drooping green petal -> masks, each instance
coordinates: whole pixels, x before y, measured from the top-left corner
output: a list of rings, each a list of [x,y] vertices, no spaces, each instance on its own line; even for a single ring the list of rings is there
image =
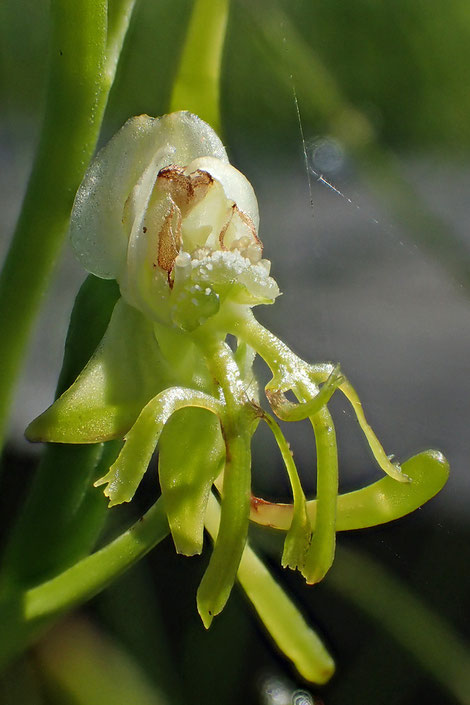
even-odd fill
[[[161,168],[170,164],[184,166],[198,157],[211,156],[226,162],[228,161],[224,147],[214,131],[198,117],[188,112],[175,112],[157,119],[145,115],[131,118],[99,153],[88,170],[77,193],[72,214],[70,232],[73,246],[78,258],[87,270],[103,278],[118,278],[125,262],[127,246],[127,234],[122,222],[125,204],[146,170],[145,185],[148,181],[149,166],[156,177]]]
[[[107,330],[95,353],[72,386],[50,407],[29,425],[26,435],[29,440],[65,443],[90,443],[123,437],[135,421],[143,406],[163,388],[168,385],[168,371],[155,339],[152,324],[145,319],[141,313],[125,304],[121,298],[116,305]]]
[[[313,537],[305,559],[304,567],[302,573],[308,584],[313,584],[322,580],[333,563],[336,544],[336,510],[338,490],[338,457],[335,428],[329,409],[325,406],[310,419],[315,435],[317,458],[317,509],[313,529]]]
[[[351,404],[353,408],[360,426],[368,442],[373,454],[379,465],[390,477],[401,482],[408,482],[409,478],[402,471],[399,465],[391,460],[392,456],[388,457],[371,427],[367,421],[364,414],[362,404],[355,390],[349,382],[346,380],[341,383],[340,388]]]
[[[222,504],[220,528],[210,561],[197,592],[197,602],[198,610],[205,627],[209,628],[214,616],[221,612],[228,599],[235,580],[239,564],[245,545],[248,531],[251,473],[251,451],[250,447],[252,418],[241,411],[237,419],[229,419],[225,414],[223,431],[226,447],[226,461],[224,475]]]
[[[247,543],[242,556],[237,575],[239,581],[268,631],[282,653],[291,660],[301,676],[312,682],[321,683],[328,681],[334,671],[334,663],[319,637],[306,622],[298,609],[274,579],[260,559]],[[205,524],[214,541],[217,534],[220,517],[220,509],[215,498],[210,495]]]
[[[403,470],[411,480],[407,483],[401,483],[387,476],[368,486],[352,492],[337,495],[337,511],[336,530],[341,531],[367,528],[392,521],[414,511],[436,495],[446,483],[449,473],[449,466],[443,455],[437,451],[429,450],[413,457],[403,463]],[[273,504],[254,499],[252,503],[250,518],[254,522],[277,529],[287,531],[291,523],[294,509],[292,504]],[[316,518],[317,504],[316,500],[309,500],[307,504],[307,510],[313,524]]]
[[[288,444],[278,424],[267,414],[263,414],[263,418],[271,429],[282,455],[288,473],[293,495],[293,509],[292,520],[285,539],[282,560],[282,566],[302,570],[311,537],[311,525],[307,513],[305,496],[300,481],[295,463]]]
[[[176,413],[167,423],[159,441],[159,475],[164,505],[170,528],[177,552],[186,555],[200,554],[203,542],[204,519],[208,497],[213,483],[222,468],[225,455],[225,448],[218,418],[204,409],[188,408]]]
[[[213,414],[221,415],[221,404],[214,398],[202,392],[180,387],[172,387],[165,390],[149,401],[139,415],[134,425],[126,436],[126,442],[117,459],[106,475],[95,482],[95,486],[107,485],[104,493],[110,500],[109,507],[131,500],[147,468],[164,426],[173,413],[181,409],[192,406],[210,410]]]
[[[350,403],[353,409],[360,427],[364,434],[371,450],[378,464],[385,473],[397,481],[405,483],[409,481],[409,479],[398,463],[392,461],[392,456],[388,456],[372,428],[366,419],[360,399],[356,391],[347,379],[343,377],[339,387]],[[332,366],[324,365],[311,365],[313,379],[317,382],[326,381],[334,369]]]

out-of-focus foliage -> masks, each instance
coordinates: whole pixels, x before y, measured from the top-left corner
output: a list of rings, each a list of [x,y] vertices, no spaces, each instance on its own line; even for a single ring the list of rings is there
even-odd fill
[[[261,1],[233,0],[223,70],[222,105],[226,131],[242,123],[247,137],[262,133],[265,144],[282,142],[297,118],[291,89],[294,84],[303,108],[302,119],[317,132],[328,129],[321,107],[324,97],[310,93],[317,86],[313,74],[293,70],[292,81],[282,73],[298,51],[309,54],[314,66],[333,81],[334,89],[371,121],[381,141],[397,147],[464,149],[470,145],[470,94],[468,90],[470,68],[470,7],[467,0],[397,0],[387,3],[359,0],[348,3],[337,0],[301,0]],[[129,115],[140,111],[155,115],[165,112],[192,4],[189,0],[140,0],[128,38],[117,80],[111,98],[107,133],[113,132]],[[40,110],[47,48],[47,2],[43,0],[4,0],[0,11],[3,57],[0,89],[4,106],[12,116],[37,116]],[[276,37],[268,42],[263,28],[275,29]]]

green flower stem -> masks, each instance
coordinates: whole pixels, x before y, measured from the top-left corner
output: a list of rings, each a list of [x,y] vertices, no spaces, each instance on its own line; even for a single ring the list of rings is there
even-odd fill
[[[341,547],[338,551],[337,560],[328,577],[328,585],[341,594],[346,600],[351,601],[389,632],[396,642],[412,655],[421,666],[463,705],[470,705],[470,647],[452,628],[446,621],[423,603],[404,583],[368,557],[355,551]]]
[[[225,400],[225,407],[220,417],[222,432],[225,442],[226,452],[220,529],[208,567],[199,587],[197,595],[198,609],[204,624],[208,629],[214,616],[222,610],[230,594],[247,537],[251,491],[251,450],[250,446],[253,427],[254,411],[244,398],[244,387],[237,364],[229,347],[224,341],[203,339],[202,334],[198,341],[205,354],[211,372],[222,388]]]
[[[243,552],[237,575],[239,581],[263,623],[280,650],[291,660],[298,671],[307,680],[318,683],[325,683],[331,676],[334,670],[334,662],[318,636],[307,624],[299,611],[247,543]],[[206,517],[206,526],[213,540],[216,540],[220,518],[220,509],[217,501],[212,494],[209,499]]]
[[[33,482],[32,489],[12,535],[2,562],[0,586],[2,591],[27,588],[56,574],[90,551],[104,520],[106,502],[99,491],[92,488],[96,468],[102,465],[103,443],[90,446],[49,446],[46,450]]]
[[[3,599],[0,603],[0,621],[2,625],[2,638],[0,642],[0,666],[4,665],[39,636],[52,620],[94,596],[148,552],[168,534],[168,526],[161,500],[158,500],[148,512],[127,531],[102,549],[83,559],[62,573],[52,579],[26,591]]]
[[[53,629],[36,647],[34,653],[35,666],[39,665],[41,677],[46,679],[55,691],[61,693],[62,702],[71,702],[77,705],[167,705],[170,703],[154,685],[140,663],[136,662],[132,656],[122,649],[120,643],[86,618],[75,617],[67,620]]]
[[[219,133],[221,125],[220,114],[220,78],[223,49],[229,13],[229,0],[195,0],[179,68],[173,84],[173,91],[170,103],[170,111],[190,110],[207,122]]]
[[[107,2],[103,0],[51,0],[52,29],[50,47],[51,62],[45,115],[38,149],[19,220],[0,280],[0,326],[2,333],[0,340],[0,439],[4,434],[13,388],[20,370],[31,329],[59,253],[67,227],[74,195],[95,148],[110,88],[113,80],[118,57],[127,26],[125,21],[113,23],[112,41],[107,47]],[[118,7],[127,18],[133,3],[121,2]]]
[[[336,539],[336,509],[338,490],[338,463],[336,437],[334,425],[330,412],[326,407],[310,418],[314,432],[317,452],[317,509],[312,540],[306,558],[303,574],[308,584],[313,584],[321,581],[331,567],[334,559]]]
[[[226,324],[229,331],[256,351],[269,367],[273,375],[273,380],[266,386],[270,391],[278,380],[283,389],[290,389],[300,383],[304,384],[309,390],[312,386],[310,366],[295,355],[289,347],[258,322],[250,309],[237,310],[231,319],[227,318]],[[327,377],[335,368],[326,362],[324,366]],[[320,370],[321,366],[314,368]]]

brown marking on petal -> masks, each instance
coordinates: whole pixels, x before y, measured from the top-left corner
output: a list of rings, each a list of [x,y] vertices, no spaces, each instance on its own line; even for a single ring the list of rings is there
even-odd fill
[[[156,187],[159,191],[164,192],[169,194],[176,205],[180,208],[189,202],[191,195],[191,188],[186,176],[184,175],[182,167],[171,165],[161,169],[158,174],[156,182]]]
[[[260,506],[269,505],[274,505],[275,503],[266,500],[262,498],[256,497],[255,495],[251,494],[250,504],[253,511],[258,512]]]
[[[249,407],[254,414],[254,417],[257,418],[264,419],[266,415],[266,414],[263,408],[259,405],[255,399],[250,399],[246,396],[246,403],[247,407]]]
[[[147,231],[147,227],[144,226],[143,229],[143,230],[144,235]]]
[[[265,394],[272,408],[276,408],[281,405],[286,401],[285,395],[283,393],[280,389],[275,390],[265,389]]]
[[[238,208],[234,202],[231,207],[230,213],[226,222],[222,228],[220,232],[219,237],[220,248],[223,250],[228,250],[224,242],[224,238],[228,228],[232,221],[234,214]]]
[[[249,216],[238,208],[237,203],[233,203],[230,214],[219,235],[219,242],[222,250],[227,250],[228,248],[224,241],[226,233],[235,215],[239,217],[242,222],[249,228],[252,237],[255,244],[259,245],[262,253],[263,245],[257,234],[256,229],[253,222]]]
[[[179,174],[180,175],[184,175],[184,168],[173,164],[162,168],[158,173],[157,178],[159,178],[171,181],[173,178],[177,178]]]
[[[172,270],[174,266],[174,262],[180,251],[182,238],[181,235],[181,213],[173,202],[169,211],[165,217],[162,227],[159,233],[158,242],[158,255],[157,259],[159,267],[164,270],[169,274]]]
[[[237,207],[237,213],[241,220],[248,226],[256,243],[260,245],[261,249],[263,249],[263,245],[257,234],[255,226],[253,222],[249,216]]]
[[[250,510],[251,520],[257,522],[256,515],[261,511],[262,513],[264,507],[271,507],[276,508],[277,512],[282,511],[293,512],[293,504],[289,504],[273,502],[268,501],[262,498],[257,497],[251,494],[250,503]],[[261,524],[266,527],[277,529],[279,528],[278,524],[267,521],[265,516],[261,516]]]
[[[207,172],[202,170],[198,170],[188,175],[184,175],[184,168],[173,165],[171,165],[161,169],[158,174],[155,187],[162,192],[169,194],[176,205],[180,210],[183,217],[203,199],[214,181],[211,175]]]

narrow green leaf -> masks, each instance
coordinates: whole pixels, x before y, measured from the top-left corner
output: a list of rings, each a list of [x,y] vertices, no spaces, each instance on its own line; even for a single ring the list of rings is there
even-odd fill
[[[211,125],[216,131],[220,131],[220,107],[219,102],[222,56],[229,11],[229,0],[195,0],[178,72],[174,81],[170,110],[189,110],[197,114]]]

